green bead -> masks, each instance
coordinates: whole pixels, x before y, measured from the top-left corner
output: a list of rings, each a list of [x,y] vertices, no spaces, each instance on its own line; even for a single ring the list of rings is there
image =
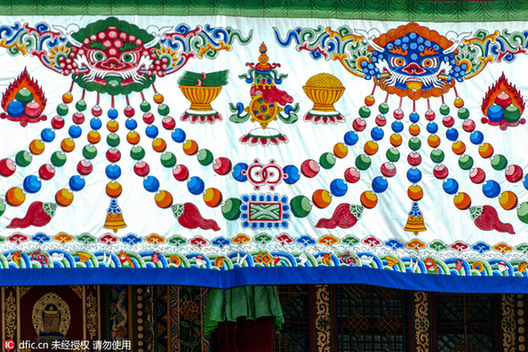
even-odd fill
[[[491,164],[492,168],[499,171],[505,169],[507,165],[508,162],[505,156],[500,154],[496,154],[498,155],[493,156],[491,160]]]
[[[408,141],[409,148],[415,151],[421,148],[421,141],[417,137],[413,137]]]
[[[163,166],[166,167],[173,167],[176,163],[177,160],[175,156],[172,152],[167,152],[163,154],[162,154],[160,159]]]
[[[387,103],[383,103],[379,105],[378,109],[381,114],[385,114],[389,112],[389,105]]]
[[[434,149],[430,154],[430,157],[433,162],[438,163],[442,162],[444,160],[445,156],[444,152],[442,150],[438,149]]]
[[[461,119],[467,119],[470,115],[469,110],[467,108],[463,107],[458,110],[458,117]]]
[[[27,151],[24,150],[17,153],[16,156],[15,160],[16,164],[22,167],[26,167],[27,166],[32,162],[32,158],[31,154]]]
[[[110,79],[107,80],[106,87],[107,92],[111,95],[116,95],[120,94],[121,88],[121,84],[119,80],[110,78]]]
[[[295,197],[291,199],[290,204],[291,210],[294,216],[298,217],[299,218],[303,218],[307,216],[311,211],[312,207],[312,205],[307,197],[301,195]]]
[[[450,110],[450,109],[446,104],[442,104],[439,110],[441,114],[445,116],[449,114]]]
[[[207,149],[202,149],[198,152],[197,157],[200,164],[205,166],[211,164],[213,160],[213,155],[211,151]]]
[[[240,199],[236,198],[230,198],[226,200],[224,204],[221,208],[222,214],[226,220],[235,220],[239,218],[240,214],[241,214],[240,207],[242,203]]]
[[[458,159],[458,161],[459,167],[464,170],[468,170],[472,168],[474,163],[473,159],[472,157],[468,155],[465,155]]]
[[[359,113],[360,117],[365,118],[369,117],[371,115],[371,111],[369,107],[365,106],[364,106],[359,109]]]
[[[113,133],[112,133],[107,136],[107,144],[112,147],[117,147],[120,143],[120,138],[117,134]]]
[[[58,105],[56,110],[57,112],[60,116],[64,116],[68,114],[69,109],[67,105],[62,103]]]
[[[85,101],[83,100],[81,100],[76,103],[76,109],[79,111],[83,111],[87,109],[87,105]]]
[[[51,157],[51,162],[54,166],[58,167],[62,167],[66,162],[67,159],[66,154],[63,153],[59,151],[57,151],[53,153]]]
[[[0,215],[1,217],[4,213],[6,209],[6,206],[4,201],[0,199]]]
[[[517,215],[520,221],[521,221],[524,223],[528,223],[528,202],[524,202],[523,204],[522,202],[517,210]]]
[[[149,102],[145,101],[141,101],[143,102],[140,105],[140,110],[143,112],[149,112],[151,110],[151,106]]]
[[[391,148],[387,150],[386,155],[387,159],[392,162],[396,162],[399,160],[400,156],[400,152],[395,148]]]
[[[370,167],[371,163],[371,160],[369,156],[363,154],[356,157],[355,163],[356,167],[360,170],[366,170]]]
[[[95,147],[91,145],[88,145],[84,147],[82,152],[84,157],[87,159],[94,159],[97,155],[97,150]]]
[[[165,104],[160,104],[158,107],[158,112],[159,114],[164,116],[169,114],[170,110],[169,106]]]
[[[325,169],[330,169],[335,165],[336,161],[336,160],[335,156],[331,153],[327,152],[328,153],[323,153],[320,157],[319,162],[322,168],[323,167]]]
[[[508,122],[517,122],[519,119],[521,115],[519,108],[514,105],[509,105],[504,111],[504,119]]]
[[[144,150],[141,146],[137,146],[137,145],[133,147],[130,152],[130,156],[135,160],[139,160],[143,159],[145,155],[145,151]]]
[[[25,106],[30,102],[33,100],[33,95],[30,90],[26,88],[21,88],[23,89],[19,90],[15,97],[15,98]]]

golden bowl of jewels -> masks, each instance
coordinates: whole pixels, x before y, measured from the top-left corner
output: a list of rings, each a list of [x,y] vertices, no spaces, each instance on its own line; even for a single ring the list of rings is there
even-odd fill
[[[305,114],[304,119],[306,121],[312,121],[313,123],[334,124],[345,121],[345,120],[341,113],[335,110],[334,105],[341,97],[345,90],[340,80],[336,77],[327,73],[321,73],[310,77],[303,88],[305,93],[314,104],[311,110]]]
[[[206,122],[213,123],[217,120],[221,120],[222,119],[219,113],[211,107],[211,102],[217,98],[223,86],[186,86],[180,85],[179,87],[184,95],[191,103],[189,109],[182,115],[181,120],[184,121],[188,120],[193,123],[197,122],[204,123]]]

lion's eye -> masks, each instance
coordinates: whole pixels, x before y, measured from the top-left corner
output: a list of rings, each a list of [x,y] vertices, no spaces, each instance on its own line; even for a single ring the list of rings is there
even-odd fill
[[[427,58],[422,61],[422,66],[428,68],[436,68],[438,65],[438,59],[436,58]]]
[[[393,67],[400,67],[405,65],[406,63],[405,59],[402,57],[391,57],[390,62]]]

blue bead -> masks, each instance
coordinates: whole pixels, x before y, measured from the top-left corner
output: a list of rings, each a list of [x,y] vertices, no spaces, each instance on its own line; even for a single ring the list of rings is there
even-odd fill
[[[41,188],[41,181],[34,175],[30,175],[26,177],[25,178],[23,182],[23,187],[26,192],[30,193],[34,193],[38,192]]]
[[[71,138],[75,138],[73,139],[80,137],[82,134],[82,128],[76,125],[73,125],[69,128],[68,132]]]
[[[192,177],[191,178],[187,185],[189,192],[195,195],[198,195],[203,193],[204,189],[204,181],[200,178],[196,176]]]
[[[146,135],[151,138],[156,138],[158,134],[158,128],[156,126],[152,125],[149,125],[145,130]]]
[[[438,131],[438,126],[435,122],[432,122],[428,123],[426,128],[429,133],[434,134]]]
[[[70,189],[74,191],[78,191],[82,190],[85,186],[85,182],[84,178],[83,178],[78,175],[74,175],[76,176],[71,177],[69,181],[69,185]]]
[[[233,176],[235,179],[236,180],[240,182],[244,182],[247,181],[247,176],[243,174],[242,175],[242,171],[246,171],[248,169],[248,165],[244,163],[239,163],[235,165],[233,169]]]
[[[453,128],[451,128],[446,131],[446,136],[450,141],[454,141],[458,140],[458,138],[459,134],[457,130]]]
[[[345,134],[344,139],[345,144],[349,146],[355,145],[358,141],[358,136],[354,131],[350,131]]]
[[[153,176],[149,176],[143,181],[143,185],[146,190],[150,192],[157,192],[160,186],[159,180],[155,177]]]
[[[372,129],[371,134],[372,139],[377,141],[383,139],[384,135],[384,131],[380,128],[378,127],[376,127]]]
[[[404,128],[404,126],[402,122],[398,121],[394,121],[391,125],[392,130],[396,133],[402,132]]]
[[[420,170],[415,168],[409,168],[407,173],[407,177],[410,182],[415,183],[419,182],[422,178],[422,174]]]
[[[118,113],[117,109],[113,108],[112,108],[108,110],[107,114],[110,119],[116,119],[118,117]]]
[[[291,185],[292,184],[296,183],[300,178],[299,170],[296,166],[292,165],[288,165],[283,168],[283,170],[284,174],[288,177],[284,179],[284,182]]]
[[[8,115],[14,118],[18,118],[24,115],[25,109],[24,105],[20,102],[16,100],[14,100],[9,103],[7,107],[7,111]]]
[[[90,121],[90,127],[94,130],[98,130],[102,127],[102,123],[100,119],[98,118],[92,118]]]
[[[133,130],[137,128],[137,121],[133,119],[127,119],[125,123],[125,127],[130,130]]]
[[[41,133],[41,137],[43,141],[48,143],[53,141],[55,138],[55,132],[52,130],[48,128],[44,128]]]
[[[483,184],[482,189],[483,192],[485,196],[489,198],[493,198],[497,197],[500,193],[501,192],[501,188],[499,184],[496,181],[492,180],[487,180],[485,184]]]
[[[388,188],[388,184],[387,180],[380,176],[378,176],[374,178],[372,182],[372,187],[375,193],[381,193],[383,192]]]
[[[418,122],[420,118],[419,114],[415,112],[412,112],[409,116],[410,121],[414,123]]]
[[[331,182],[330,187],[330,192],[335,196],[339,197],[343,196],[347,193],[348,189],[348,187],[346,183],[341,179],[336,179]]]
[[[470,140],[473,144],[478,145],[482,144],[484,137],[483,133],[479,131],[474,131],[470,136]]]
[[[172,138],[175,142],[180,143],[184,142],[186,139],[186,135],[184,131],[182,129],[178,128],[174,130],[171,135]]]
[[[114,165],[110,164],[105,169],[105,173],[107,177],[113,180],[114,180],[118,179],[121,175],[121,169],[118,165]]]
[[[451,178],[448,178],[443,184],[443,188],[446,193],[451,194],[456,194],[458,191],[459,187],[458,183],[455,179]]]
[[[504,110],[498,105],[493,105],[489,107],[487,111],[487,116],[490,121],[495,122],[499,122],[503,119],[504,115]]]

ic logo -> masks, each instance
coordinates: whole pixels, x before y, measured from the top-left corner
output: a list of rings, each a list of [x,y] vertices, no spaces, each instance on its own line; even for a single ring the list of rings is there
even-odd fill
[[[6,340],[4,343],[4,345],[5,349],[9,350],[9,351],[14,349],[15,348],[15,344],[13,340]]]

